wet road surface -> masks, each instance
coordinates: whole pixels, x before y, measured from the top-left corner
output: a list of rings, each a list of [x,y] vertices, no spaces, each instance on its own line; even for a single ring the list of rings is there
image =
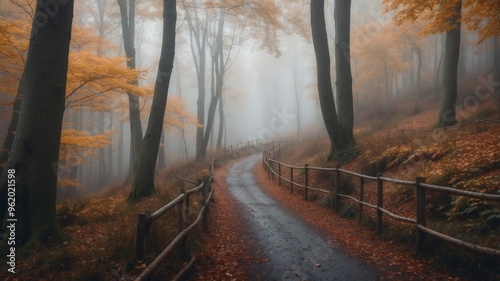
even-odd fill
[[[301,220],[289,213],[278,203],[264,193],[257,184],[252,171],[255,165],[262,159],[260,155],[254,155],[243,159],[231,166],[227,178],[228,189],[237,202],[250,230],[250,234],[256,241],[256,246],[261,247],[257,251],[265,256],[266,262],[256,264],[251,273],[251,280],[344,280],[348,281],[365,280],[376,280],[378,275],[376,270],[345,254],[339,246],[327,241],[324,236],[314,230]]]

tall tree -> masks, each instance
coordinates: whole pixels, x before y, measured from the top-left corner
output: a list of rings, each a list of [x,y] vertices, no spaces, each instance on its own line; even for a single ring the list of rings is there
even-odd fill
[[[462,7],[462,1],[460,0],[456,2],[453,10],[451,10],[452,15],[449,19],[449,24],[452,28],[446,31],[445,48],[445,55],[443,65],[443,72],[442,89],[443,89],[441,105],[437,123],[437,127],[446,127],[455,125],[457,122],[455,109],[457,97],[458,85],[458,67],[460,51],[461,31],[461,23],[460,19]]]
[[[337,106],[339,117],[338,115],[339,123],[344,137],[343,144],[337,149],[342,149],[342,147],[351,143],[354,142],[353,133],[354,114],[353,107],[352,81],[350,51],[350,26],[351,4],[351,0],[336,0],[334,8],[335,26],[335,53],[336,75],[336,89],[338,108]]]
[[[499,38],[500,36],[494,36],[493,45],[494,43],[493,57],[494,55],[493,76],[494,85],[491,85],[494,87],[497,101],[498,119],[500,119],[500,42]]]
[[[151,110],[148,122],[146,133],[142,143],[134,175],[131,192],[129,195],[129,201],[136,201],[143,197],[147,197],[155,192],[154,182],[155,168],[163,125],[168,94],[168,90],[173,67],[175,50],[176,16],[177,18],[176,5],[176,0],[163,0],[164,17],[163,26],[163,37],[159,64]]]
[[[4,220],[14,214],[7,210],[8,174],[15,169],[16,191],[16,206],[15,210],[16,226],[16,247],[23,246],[27,251],[38,243],[47,244],[60,242],[64,239],[56,220],[57,165],[59,158],[61,132],[65,101],[66,78],[68,65],[68,58],[71,35],[74,1],[57,2],[57,13],[47,14],[45,8],[46,1],[38,0],[33,24],[24,77],[25,81],[19,121],[13,146],[7,165],[0,180],[0,192],[1,198],[0,215]],[[2,245],[7,245],[7,239],[3,239]]]
[[[135,0],[117,0],[120,8],[122,31],[125,52],[128,60],[127,65],[130,69],[135,69],[136,65],[135,50],[135,45],[134,41],[135,35]],[[131,149],[129,171],[127,181],[130,181],[132,178],[137,157],[141,147],[142,137],[142,128],[140,114],[139,97],[131,93],[128,93],[129,105],[129,112],[131,136]],[[138,86],[138,82],[136,79],[133,84]]]
[[[212,93],[208,113],[205,131],[203,136],[203,140],[197,151],[196,160],[205,160],[207,148],[210,136],[211,135],[215,117],[215,113],[222,94],[223,83],[223,79],[225,67],[223,49],[223,37],[225,18],[225,12],[224,8],[220,8],[220,13],[217,33],[212,54],[212,67],[214,75],[212,77],[212,81],[215,82]]]
[[[203,16],[198,13],[198,1],[193,1],[192,7],[188,6],[186,2],[182,0],[183,7],[188,24],[190,35],[190,47],[195,66],[197,77],[198,96],[197,103],[197,114],[198,122],[203,125],[205,124],[205,93],[206,65],[206,49],[209,26],[208,13],[207,9],[204,9]],[[198,154],[202,145],[204,137],[204,126],[197,127],[196,136],[196,157],[199,158]],[[189,10],[193,8],[193,13]]]
[[[331,81],[330,68],[330,59],[324,11],[324,0],[311,0],[310,9],[310,15],[312,35],[317,67],[317,81],[319,98],[324,122],[330,139],[330,152],[326,161],[332,161],[336,152],[347,146],[347,139],[343,132],[338,120]]]
[[[500,12],[500,1],[490,1],[456,0],[450,1],[428,0],[412,1],[414,0],[384,0],[386,7],[386,11],[396,11],[394,19],[397,24],[401,24],[405,22],[413,22],[418,18],[422,18],[429,21],[422,33],[424,35],[446,32],[445,45],[445,53],[442,71],[442,79],[443,89],[441,109],[438,118],[437,126],[444,127],[452,125],[456,123],[455,106],[457,90],[457,81],[458,59],[460,52],[460,29],[463,22],[468,29],[477,31],[480,36],[478,42],[479,43],[490,37],[500,35],[500,21],[498,21],[498,15]]]

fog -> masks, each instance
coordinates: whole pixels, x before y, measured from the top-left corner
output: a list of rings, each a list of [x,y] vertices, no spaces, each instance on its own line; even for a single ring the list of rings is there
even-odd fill
[[[251,10],[246,14],[234,14],[228,9],[224,33],[224,55],[227,62],[221,99],[224,109],[225,124],[221,124],[218,111],[215,115],[214,126],[208,146],[209,151],[215,152],[219,127],[224,126],[222,148],[244,141],[262,138],[294,137],[312,134],[326,135],[318,98],[316,79],[316,65],[310,32],[309,15],[309,3],[287,4],[276,1],[287,16],[300,18],[302,22],[293,21],[284,16],[277,19],[284,26],[276,27],[264,21],[259,28],[255,27],[261,18],[251,20],[244,17],[257,12]],[[418,107],[419,97],[415,98],[417,75],[417,48],[421,58],[420,96],[439,99],[440,74],[444,37],[443,33],[419,36],[423,24],[418,22],[405,27],[393,25],[392,13],[384,14],[381,1],[353,1],[351,23],[351,51],[355,116],[355,127],[361,118],[381,118],[391,114],[392,100],[408,97],[408,103]],[[83,161],[60,167],[60,176],[74,176],[85,190],[97,190],[104,186],[122,183],[129,168],[130,154],[130,126],[128,116],[128,100],[123,92],[105,93],[106,103],[115,104],[112,108],[97,110],[95,106],[81,106],[66,109],[64,128],[88,132],[91,136],[111,132],[109,144],[102,148],[88,149],[78,152]],[[171,112],[171,120],[165,123],[164,134],[157,167],[162,169],[196,157],[196,125],[188,120],[196,118],[198,95],[198,78],[193,55],[200,60],[183,5],[178,4],[177,31],[174,70],[170,80],[169,98],[176,97],[183,101],[183,108],[189,116]],[[141,86],[153,89],[160,52],[162,23],[160,8],[144,0],[137,2],[136,36],[135,40],[137,67],[145,71],[139,82]],[[119,11],[115,1],[96,1],[79,1],[75,9],[74,25],[96,31],[103,27],[107,46],[101,56],[124,56]],[[464,29],[459,69],[461,75],[460,83],[477,83],[479,76],[487,78],[493,66],[492,54],[498,48],[490,38],[477,46],[478,33]],[[218,13],[218,9],[199,7],[198,16],[201,23],[209,18],[212,22],[207,32],[205,95],[205,122],[208,118],[212,81],[210,46],[214,44]],[[335,87],[333,13],[333,1],[326,1],[326,15],[332,71],[332,83]],[[1,132],[5,138],[12,110],[13,94],[3,96]],[[141,120],[144,134],[152,98],[148,96],[140,96]],[[22,9],[2,1],[0,5],[4,11],[16,11],[8,17],[26,18]],[[101,2],[104,15],[103,22],[97,16]],[[278,29],[267,34],[267,29]]]

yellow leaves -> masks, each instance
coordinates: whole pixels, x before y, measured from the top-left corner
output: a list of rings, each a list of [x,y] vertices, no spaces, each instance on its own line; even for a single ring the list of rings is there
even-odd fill
[[[104,148],[112,143],[110,139],[113,133],[114,132],[105,132],[99,135],[91,135],[85,131],[79,131],[72,129],[66,129],[61,131],[61,143],[59,157],[60,161],[58,167],[59,170],[58,181],[59,186],[81,186],[78,182],[73,179],[69,172],[70,169],[83,164],[87,158],[94,156],[95,149],[100,148]]]
[[[438,0],[422,0],[418,1],[408,0],[383,0],[385,6],[384,11],[389,12],[394,11],[394,22],[399,25],[409,22],[413,22],[419,19],[426,20],[427,24],[421,35],[434,34],[449,30],[455,27],[452,19],[457,18],[464,23],[471,30],[478,31],[480,36],[478,43],[479,44],[489,37],[500,35],[500,22],[499,18],[500,12],[500,2],[496,0],[462,0],[462,15],[458,14],[456,7],[459,0],[440,1]]]
[[[180,97],[174,96],[168,96],[167,107],[164,120],[164,125],[166,129],[173,127],[179,128],[183,128],[186,123],[192,125],[201,126],[197,121],[197,119],[192,112],[187,111],[185,108],[185,102]]]
[[[19,20],[6,20],[0,19],[0,92],[12,95],[16,95],[17,88],[25,63],[25,59],[27,51],[31,27],[26,22]]]
[[[116,57],[112,58],[99,56],[86,51],[70,53],[69,62],[66,101],[66,107],[85,106],[91,107],[97,110],[108,110],[113,105],[112,98],[103,94],[114,93],[129,93],[144,97],[153,91],[151,89],[134,85],[133,82],[140,79],[144,72],[143,70],[135,70],[125,67],[126,59],[121,57]]]

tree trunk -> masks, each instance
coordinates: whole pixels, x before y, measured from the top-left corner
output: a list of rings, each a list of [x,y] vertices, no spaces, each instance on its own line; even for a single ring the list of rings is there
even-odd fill
[[[446,36],[439,35],[439,39],[441,46],[441,51],[439,55],[439,63],[438,63],[433,82],[435,86],[437,86],[441,73],[441,77],[443,74],[442,67],[443,67],[446,50],[445,45],[445,40]],[[436,99],[436,96],[434,93],[433,98],[433,103]]]
[[[500,44],[499,35],[493,37],[493,56],[494,60],[493,71],[493,75],[492,79],[496,97],[497,101],[498,119],[500,119]]]
[[[176,16],[176,0],[163,0],[164,14],[162,45],[158,70],[151,110],[148,122],[146,133],[142,143],[134,175],[131,193],[129,195],[129,201],[136,201],[143,197],[151,196],[155,191],[154,181],[156,158],[157,158],[164,119],[169,85],[173,67],[175,51]]]
[[[223,81],[224,64],[223,53],[223,31],[225,19],[225,13],[223,8],[221,8],[221,15],[219,19],[219,29],[217,33],[216,41],[213,58],[213,62],[215,69],[215,81],[216,79],[215,93],[212,97],[210,103],[209,108],[203,141],[197,153],[196,158],[199,161],[204,161],[206,157],[206,152],[210,135],[213,129],[213,125],[215,117],[215,113],[220,97],[222,93]]]
[[[127,8],[127,0],[118,0],[120,10],[122,30],[125,51],[127,58],[127,66],[132,69],[136,68],[134,40],[135,36],[135,0],[129,0]],[[141,147],[142,137],[142,128],[140,116],[139,97],[130,93],[128,94],[129,104],[129,114],[131,134],[131,144],[130,155],[129,172],[127,178],[127,182],[131,182],[134,171],[136,160]],[[138,82],[136,79],[133,84],[138,86]]]
[[[163,169],[166,167],[165,150],[165,145],[166,141],[165,134],[165,130],[162,130],[160,141],[160,145],[158,155],[158,169]]]
[[[336,0],[334,6],[335,28],[335,53],[336,75],[336,90],[338,107],[338,119],[346,144],[350,144],[354,141],[353,134],[353,125],[354,119],[353,106],[352,83],[350,52],[350,26],[351,0]]]
[[[219,151],[222,147],[222,140],[224,131],[224,127],[225,119],[224,114],[223,99],[222,95],[221,95],[219,103],[219,127],[217,140],[216,147]]]
[[[3,172],[4,168],[8,160],[10,151],[11,151],[13,142],[14,141],[16,128],[18,124],[22,98],[21,96],[24,89],[24,85],[25,77],[24,72],[19,83],[17,93],[14,101],[12,114],[11,119],[6,136],[3,146],[2,150],[0,153],[0,176]]]
[[[181,137],[183,142],[184,148],[183,146],[184,150],[185,161],[187,162],[189,158],[188,157],[188,153],[186,137],[185,132],[185,122],[184,118],[182,118],[182,122]],[[176,73],[178,88],[179,97],[182,98],[182,89],[181,84],[180,73],[178,64],[178,60],[174,60],[175,66],[177,70]]]
[[[101,186],[106,184],[108,175],[106,159],[105,148],[103,147],[104,148],[99,148],[99,166],[98,177],[99,181],[98,181]],[[97,122],[99,129],[99,134],[103,134],[106,128],[104,128],[105,120],[104,121],[105,116],[103,111],[98,112],[98,122]]]
[[[450,22],[454,28],[446,32],[445,55],[443,66],[443,91],[440,111],[438,119],[437,126],[441,128],[455,125],[457,122],[455,108],[457,97],[457,78],[458,64],[460,52],[461,24],[460,19],[462,1],[458,1],[456,8],[457,16],[453,17]]]
[[[415,51],[417,55],[417,68],[416,87],[415,97],[414,108],[414,112],[417,112],[418,108],[418,100],[420,95],[421,89],[421,84],[420,86],[421,81],[421,77],[422,59],[421,52],[419,48],[416,48]]]
[[[206,44],[208,29],[208,20],[205,16],[205,22],[202,24],[198,15],[196,6],[195,9],[194,18],[191,17],[189,10],[185,2],[182,2],[190,32],[190,48],[195,63],[195,67],[197,72],[198,88],[197,113],[197,119],[199,124],[205,125],[205,87],[206,65]],[[200,150],[203,142],[204,134],[204,127],[197,127],[196,136],[196,154]],[[195,48],[195,43],[196,45],[196,51]],[[195,55],[198,54],[198,57]]]
[[[317,81],[320,104],[325,125],[330,141],[330,152],[327,161],[332,161],[336,151],[343,149],[347,145],[347,141],[340,127],[337,117],[336,110],[331,81],[330,68],[330,58],[328,48],[328,41],[325,23],[324,8],[324,0],[311,0],[310,9],[310,15],[312,35],[317,67]]]
[[[18,249],[24,245],[23,252],[28,252],[37,244],[51,245],[62,242],[64,238],[56,220],[57,172],[62,124],[65,105],[65,98],[66,80],[73,13],[74,1],[69,1],[58,6],[58,12],[50,16],[46,15],[43,7],[46,1],[38,0],[36,7],[36,15],[45,15],[46,21],[40,23],[40,17],[35,17],[33,24],[25,71],[25,81],[19,120],[13,145],[6,168],[0,180],[0,216],[4,221],[3,226],[15,224],[16,241],[14,246]],[[15,217],[7,212],[7,194],[10,190],[8,184],[8,174],[14,170],[15,180]],[[6,218],[15,218],[17,222],[5,222]],[[7,239],[3,239],[2,248],[7,246]]]

